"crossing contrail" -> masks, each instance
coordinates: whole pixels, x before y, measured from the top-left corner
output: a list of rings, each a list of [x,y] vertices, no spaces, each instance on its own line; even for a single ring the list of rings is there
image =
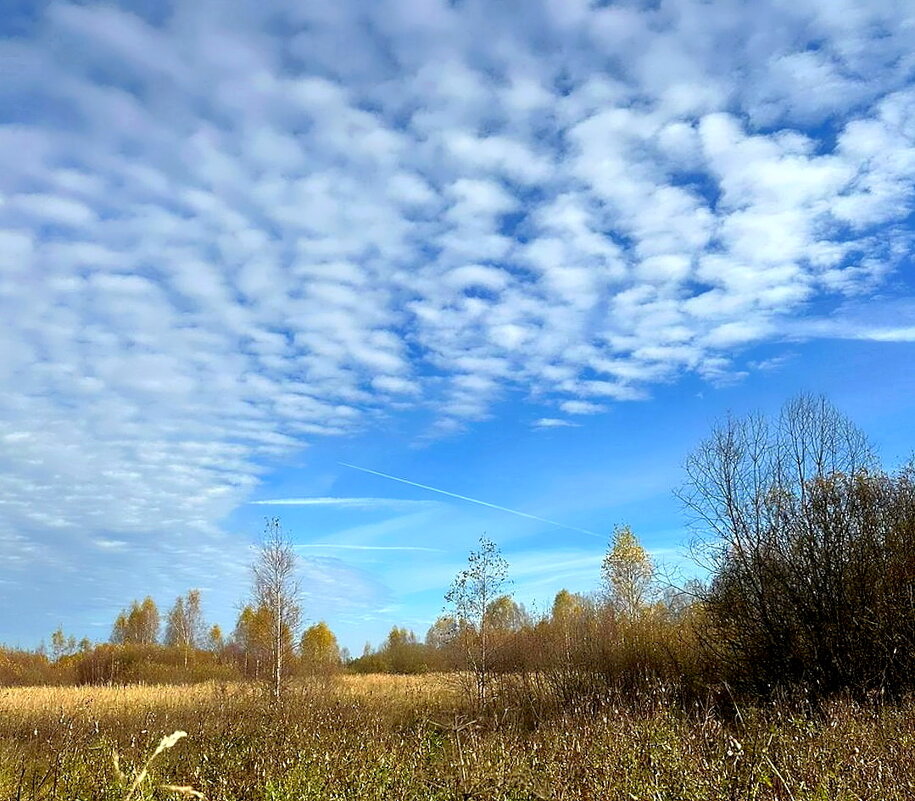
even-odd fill
[[[595,532],[531,514],[455,493],[391,475],[378,471],[344,462],[338,462],[341,466],[381,477],[415,487],[504,512],[544,523],[561,528],[586,534],[595,537],[602,538],[602,535]]]

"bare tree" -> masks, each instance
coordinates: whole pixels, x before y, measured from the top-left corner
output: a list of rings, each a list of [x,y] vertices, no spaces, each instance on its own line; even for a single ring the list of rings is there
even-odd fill
[[[712,568],[719,567],[721,559],[744,558],[757,550],[762,541],[774,537],[786,515],[807,508],[811,483],[816,479],[837,475],[854,476],[876,467],[876,459],[863,433],[821,396],[801,395],[785,404],[777,420],[771,422],[759,414],[740,419],[730,417],[714,428],[711,435],[686,459],[687,482],[677,494],[691,515],[693,525],[704,535],[713,535],[703,539]]]
[[[456,623],[455,631],[468,667],[473,674],[476,701],[482,706],[488,699],[493,659],[491,630],[493,623],[490,612],[493,602],[503,595],[503,588],[507,581],[508,565],[495,544],[484,537],[480,541],[480,549],[470,554],[468,558],[468,566],[456,576],[445,598],[446,602],[451,605]]]
[[[275,701],[279,699],[292,667],[292,645],[300,623],[301,609],[300,601],[301,591],[296,572],[296,556],[292,542],[283,532],[278,518],[267,519],[263,540],[252,568],[253,586],[253,601],[256,609],[264,610],[268,625],[268,661],[271,691]]]

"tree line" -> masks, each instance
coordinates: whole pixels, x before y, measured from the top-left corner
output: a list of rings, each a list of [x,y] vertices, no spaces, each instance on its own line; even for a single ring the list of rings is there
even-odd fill
[[[472,683],[472,694],[485,703],[493,677],[535,666],[531,654],[551,652],[578,659],[585,640],[584,620],[610,605],[628,619],[663,615],[678,604],[671,592],[661,598],[655,587],[653,561],[627,526],[616,528],[602,566],[602,589],[591,597],[560,590],[548,615],[536,616],[508,594],[508,565],[492,540],[480,539],[480,548],[469,555],[468,567],[457,576],[445,599],[451,610],[437,619],[421,639],[410,629],[395,626],[376,649],[367,643],[361,656],[354,658],[340,647],[333,632],[324,620],[299,631],[300,607],[292,546],[275,519],[268,521],[266,536],[253,569],[253,594],[240,611],[233,631],[225,637],[219,625],[206,625],[198,589],[177,598],[164,617],[152,597],[136,600],[116,616],[108,643],[73,642],[60,629],[52,634],[50,652],[30,655],[45,660],[50,671],[57,667],[59,680],[84,683],[245,678],[265,682],[275,696],[296,676],[332,676],[342,672],[411,674],[438,671],[466,672]],[[561,649],[543,649],[558,634]]]
[[[652,689],[687,701],[713,692],[759,697],[784,694],[815,700],[840,694],[891,699],[912,691],[915,678],[915,466],[911,462],[893,473],[883,468],[863,433],[823,397],[801,396],[786,403],[777,416],[728,417],[687,457],[684,483],[678,492],[694,535],[692,552],[706,579],[682,584],[662,575],[634,533],[626,525],[615,528],[600,569],[600,589],[586,595],[560,590],[548,611],[535,614],[512,598],[508,564],[493,541],[482,539],[445,595],[443,613],[422,637],[395,626],[384,642],[353,659],[339,648],[331,629],[323,622],[302,630],[294,548],[276,520],[271,520],[252,570],[252,592],[229,637],[203,623],[199,593],[193,590],[177,600],[165,618],[164,637],[160,643],[161,618],[151,598],[136,602],[116,619],[110,643],[97,647],[54,634],[47,669],[70,664],[78,681],[129,681],[158,659],[176,675],[246,677],[264,681],[278,698],[285,684],[299,674],[330,676],[339,672],[452,672],[478,704],[523,691],[521,698],[548,697],[567,703]]]

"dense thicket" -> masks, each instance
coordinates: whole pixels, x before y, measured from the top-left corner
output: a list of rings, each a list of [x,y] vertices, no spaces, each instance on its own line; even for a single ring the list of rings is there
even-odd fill
[[[710,558],[711,582],[702,599],[707,621],[702,640],[719,660],[721,674],[741,688],[760,694],[786,689],[822,697],[846,691],[860,696],[878,692],[898,695],[911,689],[915,680],[915,496],[911,465],[893,475],[883,471],[861,432],[822,398],[801,397],[786,405],[777,419],[726,420],[688,459],[689,482],[682,495],[704,535],[704,553]]]

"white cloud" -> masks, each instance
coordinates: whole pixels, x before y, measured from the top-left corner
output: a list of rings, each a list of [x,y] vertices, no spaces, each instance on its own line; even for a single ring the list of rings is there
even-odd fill
[[[578,424],[568,420],[557,418],[548,418],[544,417],[538,419],[533,423],[533,427],[543,429],[569,427],[576,427]]]
[[[419,546],[397,545],[368,545],[346,544],[324,543],[309,543],[297,546],[298,548],[309,549],[319,549],[369,551],[413,551],[441,553],[442,549]]]
[[[851,338],[864,339],[881,342],[915,342],[915,326],[907,326],[909,327],[889,328],[875,328],[856,331]]]
[[[83,203],[75,199],[42,193],[32,193],[13,196],[8,202],[12,212],[17,210],[34,219],[37,224],[48,223],[53,223],[76,228],[84,226],[92,222],[95,218],[93,211]]]
[[[561,402],[560,409],[564,412],[569,414],[584,415],[597,414],[606,410],[606,406],[586,401],[572,400]]]
[[[282,506],[322,506],[368,508],[399,506],[426,506],[436,503],[433,501],[370,497],[302,497],[294,498],[264,499],[249,501],[250,504],[259,505]]]

